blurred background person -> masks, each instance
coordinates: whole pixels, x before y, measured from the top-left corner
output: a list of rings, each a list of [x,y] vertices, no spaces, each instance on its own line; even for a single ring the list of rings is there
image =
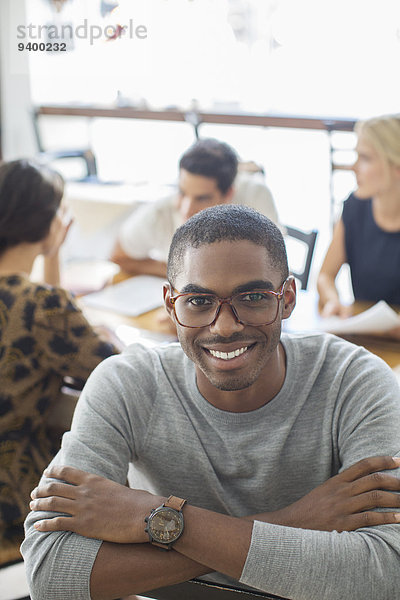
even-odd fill
[[[122,270],[133,275],[144,274],[166,277],[166,265],[170,243],[175,230],[192,216],[203,209],[220,204],[232,202],[252,207],[277,223],[278,219],[277,211],[270,190],[258,176],[241,172],[238,176],[238,159],[235,151],[227,144],[214,139],[203,139],[198,141],[183,154],[179,162],[179,193],[141,207],[132,213],[122,227],[112,253],[112,260],[118,264]]]
[[[63,180],[58,174],[26,160],[18,160],[0,164],[0,545],[19,542],[23,537],[22,524],[27,513],[30,492],[37,483],[43,469],[58,449],[59,438],[53,436],[49,426],[49,417],[62,397],[61,390],[66,376],[82,384],[98,363],[119,350],[102,330],[102,337],[90,326],[68,292],[57,286],[59,279],[58,253],[71,223],[65,222],[65,212],[60,206],[63,194]],[[35,283],[29,279],[34,261],[39,254],[44,256],[44,276],[46,283]]]
[[[358,122],[355,128],[358,137],[356,149],[358,156],[354,166],[357,183],[357,188],[344,203],[342,215],[335,227],[332,239],[321,268],[317,283],[320,301],[320,308],[323,318],[335,315],[345,317],[351,315],[351,306],[342,305],[335,283],[336,276],[343,264],[348,263],[350,268],[351,280],[355,300],[374,302],[383,300],[391,304],[400,305],[400,115],[389,115]]]

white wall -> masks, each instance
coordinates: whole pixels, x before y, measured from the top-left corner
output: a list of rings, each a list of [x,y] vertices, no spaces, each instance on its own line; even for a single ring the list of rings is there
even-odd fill
[[[25,23],[25,0],[0,0],[0,78],[2,145],[3,159],[8,160],[32,155],[37,151],[30,113],[32,108],[31,101],[27,51],[18,52],[17,26]]]

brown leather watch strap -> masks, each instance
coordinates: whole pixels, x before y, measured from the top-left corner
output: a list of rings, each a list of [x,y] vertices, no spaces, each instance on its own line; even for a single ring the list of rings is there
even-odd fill
[[[162,549],[165,550],[169,550],[169,546],[168,544],[164,544],[157,542],[153,540],[151,543],[152,545]]]
[[[168,507],[173,509],[177,511],[181,511],[183,507],[186,502],[186,499],[184,499],[174,496],[171,495],[164,504],[165,507]]]

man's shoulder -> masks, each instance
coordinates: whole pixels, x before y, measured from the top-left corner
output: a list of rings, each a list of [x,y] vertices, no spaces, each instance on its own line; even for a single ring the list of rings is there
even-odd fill
[[[126,347],[122,353],[113,356],[103,363],[107,370],[131,371],[134,370],[143,373],[148,373],[153,374],[156,378],[156,369],[166,365],[171,368],[180,366],[186,357],[179,343],[173,343],[156,346],[150,346],[145,343],[135,342]]]
[[[161,197],[151,202],[141,205],[139,210],[144,213],[146,212],[150,213],[163,215],[168,214],[176,210],[176,204],[177,194],[173,193],[166,196]]]
[[[398,406],[398,384],[392,371],[384,361],[364,348],[342,339],[332,334],[324,333],[300,333],[296,334],[283,334],[282,343],[286,352],[287,374],[286,383],[291,392],[298,394],[300,390],[306,390],[320,398],[321,393],[335,404],[339,398],[354,400],[359,403],[376,403],[377,398],[384,398],[386,403]]]
[[[177,194],[173,192],[172,194],[166,195],[151,201],[147,201],[140,204],[131,214],[129,218],[125,223],[129,222],[131,225],[140,223],[143,221],[158,221],[167,218],[176,211],[176,204]]]
[[[255,174],[250,175],[248,174],[239,174],[235,180],[234,185],[234,195],[233,202],[235,203],[257,208],[261,201],[261,204],[268,202],[272,202],[272,194],[265,182],[262,176]]]
[[[333,334],[321,331],[308,331],[306,332],[286,332],[282,333],[282,341],[288,343],[289,343],[295,347],[310,347],[316,349],[322,344],[330,345],[336,343],[354,346],[355,345],[349,343]]]
[[[169,381],[182,377],[182,373],[188,370],[187,362],[189,361],[182,351],[180,344],[176,343],[151,347],[143,343],[133,343],[124,349],[122,353],[111,356],[97,366],[89,378],[87,385],[89,389],[101,390],[118,389],[122,391],[131,390],[152,391],[162,386],[166,377]]]
[[[166,260],[167,255],[172,236],[176,228],[176,224],[179,217],[179,213],[176,207],[176,194],[174,194],[141,205],[130,214],[123,224],[119,232],[119,242],[125,253],[133,258],[140,259],[151,257],[160,260]],[[156,256],[151,256],[151,251],[155,251]]]
[[[309,332],[305,333],[284,333],[282,336],[282,343],[288,354],[297,360],[304,362],[310,361],[311,356],[314,360],[318,360],[329,363],[329,366],[337,366],[349,363],[355,361],[361,361],[390,370],[384,361],[371,353],[363,347],[350,342],[333,334],[322,332]]]
[[[247,206],[254,209],[268,217],[278,225],[278,215],[271,191],[267,186],[262,176],[255,174],[251,175],[247,174],[239,174],[234,183],[234,195],[232,203]]]

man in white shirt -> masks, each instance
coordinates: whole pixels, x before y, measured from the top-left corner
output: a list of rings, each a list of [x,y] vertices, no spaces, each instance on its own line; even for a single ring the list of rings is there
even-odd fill
[[[179,162],[179,190],[176,194],[142,206],[129,217],[122,227],[112,253],[112,258],[124,271],[133,275],[147,274],[165,277],[168,251],[175,230],[192,216],[203,209],[220,204],[231,203],[242,204],[255,209],[277,223],[278,218],[271,192],[257,175],[241,174],[237,176],[238,160],[235,151],[225,143],[212,139],[204,139],[197,142],[184,153]]]

